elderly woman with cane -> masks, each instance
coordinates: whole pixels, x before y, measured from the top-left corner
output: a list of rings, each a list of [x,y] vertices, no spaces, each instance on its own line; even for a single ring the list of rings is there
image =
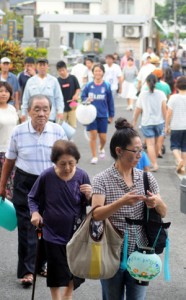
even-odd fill
[[[48,267],[47,278],[47,286],[51,289],[52,300],[68,300],[72,299],[72,293],[84,280],[73,276],[70,271],[68,266],[66,254],[66,245],[71,238],[74,232],[80,224],[86,213],[86,207],[91,199],[92,191],[89,178],[86,172],[76,166],[76,165],[80,158],[80,154],[75,144],[69,141],[64,141],[60,140],[55,142],[52,150],[51,159],[55,166],[48,169],[41,174],[35,183],[28,197],[32,224],[37,227],[41,224],[43,224],[43,236],[45,243]],[[61,294],[60,287],[64,287],[62,296]]]

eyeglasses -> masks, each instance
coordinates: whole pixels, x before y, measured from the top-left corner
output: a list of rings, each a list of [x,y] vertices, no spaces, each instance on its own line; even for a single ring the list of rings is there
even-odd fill
[[[135,153],[137,155],[141,154],[139,155],[141,155],[144,150],[144,149],[135,150],[131,150],[126,148],[124,149],[122,150],[124,150]]]

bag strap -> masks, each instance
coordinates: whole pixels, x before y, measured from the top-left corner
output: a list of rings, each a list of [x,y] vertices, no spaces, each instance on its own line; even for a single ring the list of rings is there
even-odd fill
[[[147,172],[143,172],[143,179],[144,185],[145,195],[147,195],[147,192],[150,188],[148,179]]]

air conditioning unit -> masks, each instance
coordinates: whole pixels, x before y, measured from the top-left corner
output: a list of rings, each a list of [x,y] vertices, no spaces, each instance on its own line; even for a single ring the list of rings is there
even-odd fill
[[[124,29],[124,36],[127,38],[139,38],[140,36],[140,27],[138,26],[125,26]]]

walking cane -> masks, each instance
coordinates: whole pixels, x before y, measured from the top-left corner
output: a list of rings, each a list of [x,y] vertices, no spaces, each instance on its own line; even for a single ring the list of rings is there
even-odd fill
[[[40,223],[39,226],[36,230],[37,232],[37,240],[38,238],[37,242],[36,255],[35,264],[35,268],[33,277],[33,281],[32,292],[31,300],[34,300],[35,291],[36,281],[37,271],[38,269],[39,255],[40,241],[42,237],[42,227]]]

